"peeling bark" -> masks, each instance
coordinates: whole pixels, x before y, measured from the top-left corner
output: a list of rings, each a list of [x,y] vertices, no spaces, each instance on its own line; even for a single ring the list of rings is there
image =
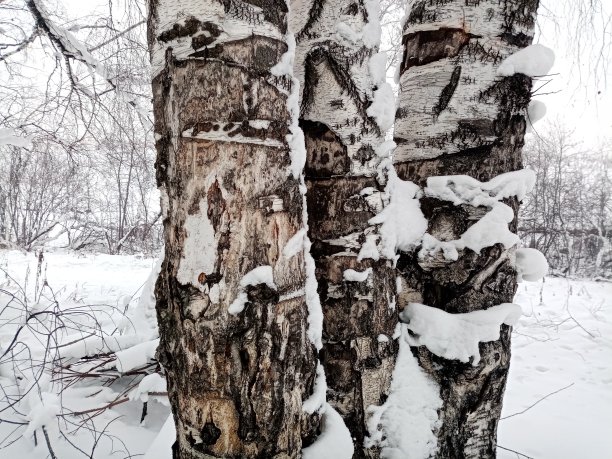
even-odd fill
[[[469,2],[457,0],[416,1],[404,27],[405,52],[400,75],[400,102],[395,125],[395,166],[399,177],[424,186],[429,176],[467,174],[485,182],[501,173],[520,169],[525,126],[524,114],[530,99],[531,79],[523,75],[500,77],[495,71],[503,58],[530,44],[533,36],[537,0],[504,1],[484,0]],[[499,341],[480,344],[481,362],[475,366],[437,357],[424,347],[412,349],[422,368],[439,384],[444,405],[439,414],[440,423],[436,430],[439,458],[473,458],[496,457],[496,432],[510,359],[510,329],[504,325]],[[469,312],[512,301],[516,288],[516,273],[510,261],[509,250],[497,244],[478,253],[466,249],[460,252],[458,260],[450,262],[441,253],[436,257],[421,258],[415,253],[403,253],[398,263],[404,288],[397,301],[402,309],[409,301],[422,303],[453,313]],[[420,200],[422,210],[429,222],[428,233],[442,241],[454,240],[488,211],[485,207],[457,206],[431,197]],[[509,229],[516,231],[517,199],[504,200],[516,213]]]
[[[379,451],[374,448],[367,449],[362,445],[367,434],[368,406],[382,404],[386,399],[398,347],[398,341],[391,339],[398,321],[395,306],[395,272],[390,261],[379,257],[378,252],[371,258],[358,256],[365,242],[379,240],[378,228],[367,221],[381,211],[385,199],[386,165],[374,151],[384,140],[382,129],[367,113],[376,87],[384,83],[384,70],[382,81],[376,81],[367,68],[378,46],[367,47],[362,36],[371,14],[376,11],[375,2],[356,2],[345,0],[294,0],[292,4],[291,25],[297,36],[295,71],[302,84],[300,124],[304,131],[307,150],[306,174],[309,231],[324,317],[322,360],[324,364],[328,387],[328,402],[340,413],[351,433],[355,444],[354,457],[379,457]],[[347,281],[343,275],[348,268],[361,272],[371,269],[370,274],[364,282]],[[343,36],[340,31],[343,26],[350,29]],[[368,187],[368,194],[360,193]],[[389,339],[378,339],[383,334]]]
[[[299,457],[302,448],[314,439],[320,417],[303,413],[302,403],[312,392],[316,374],[316,351],[307,334],[307,308],[304,295],[305,275],[303,251],[289,257],[282,254],[286,242],[303,228],[303,198],[298,180],[288,173],[292,155],[286,140],[288,120],[287,97],[291,84],[290,78],[273,76],[270,71],[287,49],[285,39],[287,6],[283,0],[204,0],[200,1],[150,0],[148,34],[154,74],[153,79],[157,181],[161,191],[165,236],[165,257],[156,287],[160,343],[158,357],[167,374],[169,395],[177,431],[174,458],[235,457]],[[273,282],[241,285],[242,276],[259,266],[271,266]],[[248,296],[243,312],[232,316],[227,309],[242,291]]]

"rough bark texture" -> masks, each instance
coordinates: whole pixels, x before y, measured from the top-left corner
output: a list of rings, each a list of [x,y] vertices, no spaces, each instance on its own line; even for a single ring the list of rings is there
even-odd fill
[[[378,85],[384,84],[384,67],[382,81],[375,81],[368,68],[372,56],[376,54],[378,45],[360,37],[365,25],[377,27],[377,2],[356,2],[348,0],[297,0],[292,2],[291,24],[297,38],[295,71],[302,84],[300,123],[305,135],[307,151],[305,174],[307,188],[309,236],[313,244],[311,252],[315,260],[317,277],[324,318],[322,360],[324,364],[328,387],[328,401],[342,416],[354,439],[355,449],[354,457],[378,457],[379,450],[364,448],[363,443],[367,433],[368,406],[385,403],[398,347],[397,341],[392,338],[398,320],[395,305],[395,272],[389,260],[379,257],[376,245],[379,237],[377,228],[367,223],[383,206],[386,171],[375,151],[384,140],[384,133],[374,119],[368,116],[367,111]],[[349,268],[360,272],[371,269],[369,276],[362,282],[345,280],[344,273]],[[365,243],[374,248],[375,255],[358,257]],[[340,33],[344,25],[347,33]]]
[[[315,349],[307,335],[307,309],[304,293],[305,273],[303,251],[291,256],[282,255],[286,242],[303,227],[303,201],[299,181],[287,172],[292,158],[285,138],[289,117],[286,102],[291,80],[287,77],[273,77],[270,71],[288,48],[285,41],[287,5],[284,0],[202,0],[198,1],[150,0],[148,33],[153,69],[153,85],[158,184],[161,190],[166,244],[165,257],[156,289],[160,342],[158,357],[167,374],[169,395],[178,432],[173,457],[188,458],[219,457],[299,457],[301,449],[315,437],[319,417],[304,414],[302,404],[312,391],[316,370]],[[270,266],[274,282],[239,284],[246,273],[261,266]],[[244,310],[234,316],[227,309],[241,293],[248,295]]]
[[[396,114],[394,163],[399,176],[423,186],[430,176],[466,174],[485,182],[501,173],[520,169],[525,126],[524,114],[530,99],[531,79],[524,75],[499,77],[495,71],[504,58],[531,43],[538,0],[497,1],[429,0],[415,2],[404,26],[404,55],[400,71],[400,104]],[[439,384],[444,405],[439,415],[440,424],[436,431],[439,458],[473,458],[494,457],[496,452],[496,432],[510,359],[510,330],[504,324],[500,340],[479,345],[482,359],[478,366],[440,359],[424,347],[412,348],[421,366]],[[456,261],[446,260],[442,253],[424,258],[415,254],[403,254],[398,264],[404,287],[398,299],[400,309],[409,302],[419,302],[453,313],[468,312],[512,301],[516,287],[516,275],[511,262],[510,250],[496,244],[477,253],[465,248]],[[424,197],[420,205],[429,222],[428,233],[443,241],[456,239],[488,210]],[[504,201],[517,212],[518,203],[515,198]],[[509,227],[516,231],[516,217]]]

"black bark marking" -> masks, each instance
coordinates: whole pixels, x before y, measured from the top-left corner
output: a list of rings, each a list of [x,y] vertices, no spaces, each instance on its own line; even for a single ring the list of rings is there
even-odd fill
[[[398,109],[396,111],[395,118],[398,119],[402,119],[408,116],[409,112],[409,111],[407,108],[403,107],[398,107]]]
[[[202,188],[198,188],[193,194],[188,208],[187,209],[187,215],[197,215],[200,211],[200,200],[206,197],[206,190]]]
[[[252,24],[261,24],[266,21],[276,26],[282,33],[286,33],[286,21],[287,5],[284,0],[222,0],[224,7],[225,13],[239,20]]]
[[[515,25],[520,28],[533,30],[535,23],[535,16],[533,12],[537,11],[539,4],[539,0],[502,0],[503,10],[503,24],[502,29],[504,33],[515,34]],[[519,46],[527,46],[531,43],[532,35],[529,42]]]
[[[358,2],[351,2],[345,9],[343,14],[355,16],[358,14],[360,10],[360,6]]]
[[[472,40],[465,45],[462,53],[462,57],[476,60],[484,63],[489,62],[494,64],[498,64],[502,61],[504,57],[497,48],[490,45],[486,48],[480,40]]]
[[[453,71],[451,77],[450,81],[443,89],[439,97],[438,103],[432,108],[433,114],[437,118],[442,111],[446,109],[457,87],[460,79],[461,71],[461,66],[456,66]]]
[[[229,137],[234,137],[237,135],[257,139],[264,141],[269,139],[281,142],[285,141],[288,130],[286,123],[276,122],[278,121],[272,121],[267,128],[257,128],[250,125],[248,121],[245,120],[240,123],[230,123],[224,126],[223,130],[227,132]]]
[[[260,304],[274,304],[278,303],[279,299],[279,292],[265,284],[260,284],[254,285],[247,287],[247,295],[250,302]]]
[[[510,45],[520,47],[522,48],[528,46],[533,41],[533,36],[527,35],[522,32],[516,34],[505,32],[499,36]]]
[[[348,96],[353,100],[362,119],[370,126],[367,127],[377,134],[381,135],[380,129],[377,123],[367,115],[367,109],[372,102],[362,100],[359,89],[351,77],[348,70],[351,64],[364,58],[370,55],[371,51],[364,47],[355,53],[351,53],[343,47],[331,42],[318,43],[318,46],[308,53],[305,60],[305,70],[306,74],[314,77],[307,79],[304,85],[303,96],[301,106],[301,117],[307,114],[313,102],[314,92],[319,80],[318,73],[316,67],[322,64],[327,65],[337,83]],[[338,60],[341,55],[344,62]]]
[[[308,19],[306,23],[302,29],[295,35],[296,43],[298,43],[305,38],[315,38],[313,34],[310,31],[319,19],[323,10],[323,7],[325,0],[314,0],[311,5],[308,15]]]
[[[374,150],[371,145],[367,144],[368,145],[362,145],[359,149],[355,155],[355,159],[356,159],[361,162],[362,165],[364,165],[373,158],[375,157],[375,153]]]
[[[167,30],[160,34],[157,38],[158,40],[166,43],[170,41],[178,38],[192,36],[199,30],[203,23],[195,17],[191,16],[186,19],[184,24],[175,23],[171,29]]]
[[[217,39],[221,33],[221,31],[217,25],[211,22],[207,21],[202,23],[200,29],[202,31],[206,33],[199,35],[192,37],[192,48],[195,50],[213,43]]]

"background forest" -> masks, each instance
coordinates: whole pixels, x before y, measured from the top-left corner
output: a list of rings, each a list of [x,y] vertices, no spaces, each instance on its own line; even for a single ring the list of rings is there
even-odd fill
[[[64,45],[47,41],[31,32],[30,13],[22,2],[2,2],[0,14],[12,18],[1,25],[8,42],[1,44],[0,127],[18,132],[32,142],[25,147],[0,142],[0,236],[5,246],[33,250],[65,249],[113,254],[122,253],[155,255],[161,247],[161,223],[154,171],[155,155],[150,110],[151,96],[142,4],[129,2],[112,6],[110,15],[103,5],[85,19],[74,12],[81,9],[58,3],[57,20],[75,40],[88,44],[87,59],[67,59],[58,53]],[[525,165],[537,173],[537,183],[521,209],[519,231],[524,246],[536,248],[546,255],[554,275],[612,277],[612,198],[610,189],[610,141],[603,132],[585,142],[585,131],[578,131],[567,117],[558,114],[532,127],[524,151]],[[383,25],[383,50],[387,51],[390,78],[398,58],[403,1],[385,0],[381,6],[381,21]],[[577,91],[579,99],[587,89],[566,88],[563,92]],[[87,64],[89,58],[100,64],[96,70]],[[587,77],[585,85],[596,85]],[[544,88],[534,94],[546,93],[546,83]],[[568,19],[560,15],[557,21]]]

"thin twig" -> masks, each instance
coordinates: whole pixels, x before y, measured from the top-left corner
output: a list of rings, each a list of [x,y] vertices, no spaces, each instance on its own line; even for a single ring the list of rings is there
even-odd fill
[[[46,441],[51,458],[52,459],[57,459],[57,457],[54,452],[52,448],[48,434],[46,429],[45,426],[42,426],[43,433]]]
[[[499,448],[517,454],[517,456],[521,456],[525,458],[531,459],[535,459],[534,458],[525,454],[519,452],[515,450],[498,445],[497,444],[497,448]]]
[[[538,404],[542,401],[549,397],[562,391],[566,389],[567,389],[575,384],[573,381],[572,383],[566,386],[548,394],[538,400],[523,410],[501,418],[499,419],[502,420],[507,419],[517,415],[519,415],[524,413]]]

